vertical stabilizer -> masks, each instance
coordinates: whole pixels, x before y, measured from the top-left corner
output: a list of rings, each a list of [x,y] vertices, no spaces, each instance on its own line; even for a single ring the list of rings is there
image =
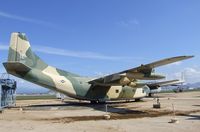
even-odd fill
[[[29,67],[34,68],[46,67],[48,65],[42,61],[37,55],[32,52],[30,44],[25,34],[23,33],[12,33],[11,36],[9,51],[8,58],[8,62],[19,62],[24,64]]]

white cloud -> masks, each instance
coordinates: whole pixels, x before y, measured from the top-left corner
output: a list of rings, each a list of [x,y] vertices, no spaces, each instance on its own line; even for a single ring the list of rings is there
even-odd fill
[[[198,77],[200,80],[200,70],[199,69],[191,68],[186,68],[184,71],[185,75],[194,77]]]
[[[143,58],[138,57],[134,57],[118,56],[111,56],[98,53],[94,52],[86,51],[77,51],[61,49],[52,47],[45,46],[41,46],[37,45],[38,46],[33,46],[33,51],[35,51],[47,54],[63,56],[70,57],[82,58],[91,59],[107,60],[120,61],[128,61],[139,60]],[[8,50],[8,45],[6,45],[0,44],[0,50]]]
[[[183,77],[181,77],[183,73],[184,78],[186,82],[191,83],[200,82],[200,69],[191,67],[189,67],[184,69],[182,70],[184,71],[177,72],[172,74],[170,78],[176,78],[180,79]]]
[[[2,67],[0,67],[0,74],[1,74],[6,72],[4,68]]]
[[[6,45],[0,44],[0,50],[8,50],[8,45]]]
[[[110,60],[123,60],[121,61],[125,60],[136,59],[140,59],[138,58],[124,57],[118,56],[114,56],[104,55],[99,53],[87,51],[80,51],[66,50],[52,47],[42,46],[34,46],[33,50],[36,51],[43,53],[55,55],[65,56],[72,57],[82,58],[93,59]]]
[[[122,20],[116,23],[119,25],[123,27],[127,27],[139,25],[140,24],[138,20],[135,18],[134,19]]]
[[[4,18],[16,20],[21,21],[27,22],[31,23],[38,24],[54,28],[56,28],[56,25],[53,24],[49,22],[36,19],[34,19],[26,17],[21,16],[8,13],[1,11],[0,12],[0,17],[4,17]]]

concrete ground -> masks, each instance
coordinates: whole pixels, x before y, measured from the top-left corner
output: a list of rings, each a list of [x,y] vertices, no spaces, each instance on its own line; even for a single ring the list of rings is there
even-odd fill
[[[66,99],[64,103],[58,100],[23,100],[17,101],[17,106],[18,107],[4,110],[3,114],[0,114],[0,132],[23,132],[27,131],[42,132],[46,131],[51,132],[59,131],[60,132],[73,132],[71,131],[91,132],[95,131],[100,132],[104,131],[113,132],[133,132],[131,131],[166,132],[170,131],[179,132],[195,132],[199,131],[200,127],[200,90],[199,92],[169,93],[157,94],[160,100],[161,105],[161,109],[153,109],[152,106],[157,101],[152,98],[146,98],[139,102],[133,102],[135,101],[127,102],[112,102],[107,104],[108,113],[105,112],[106,105],[102,104],[94,105],[88,103],[84,101],[80,102],[76,100]],[[175,118],[180,122],[174,124],[168,122],[174,117],[174,113],[172,109],[172,104],[174,105],[175,111]],[[103,116],[106,114],[112,115],[110,120],[105,120]]]

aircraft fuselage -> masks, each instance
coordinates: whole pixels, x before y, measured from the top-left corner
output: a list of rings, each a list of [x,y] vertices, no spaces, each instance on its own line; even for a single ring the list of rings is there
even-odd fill
[[[52,90],[57,91],[66,95],[77,99],[88,100],[106,101],[107,100],[128,99],[136,99],[144,97],[148,94],[149,90],[150,89],[146,86],[140,87],[135,87],[135,88],[128,86],[98,86],[92,85],[87,82],[94,78],[92,78],[76,76],[70,76],[64,71],[60,72],[60,70],[50,66],[42,70],[31,68],[23,73],[19,70],[22,69],[26,69],[22,65],[17,67],[12,65],[18,65],[15,63],[4,63],[4,65],[10,74],[21,78],[36,84],[47,88]]]

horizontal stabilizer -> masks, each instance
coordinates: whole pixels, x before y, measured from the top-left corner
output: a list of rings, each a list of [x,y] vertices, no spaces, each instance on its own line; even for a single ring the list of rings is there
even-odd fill
[[[22,77],[31,70],[31,68],[22,63],[18,62],[7,62],[3,63],[3,64],[5,68],[8,73],[13,74],[17,76],[20,75],[20,77]]]

